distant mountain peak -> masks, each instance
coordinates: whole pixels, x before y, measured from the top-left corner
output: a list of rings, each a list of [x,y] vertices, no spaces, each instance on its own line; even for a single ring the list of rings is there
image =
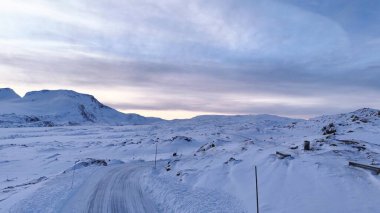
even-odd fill
[[[93,123],[119,125],[128,124],[146,124],[160,121],[162,119],[145,117],[135,114],[125,114],[103,104],[91,95],[79,93],[71,90],[41,90],[39,91],[33,91],[26,93],[23,99],[16,95],[20,100],[16,102],[12,100],[10,101],[4,100],[0,106],[0,120],[4,123],[8,122],[11,127],[15,120],[18,122],[14,125],[23,126],[44,125],[47,121],[50,126],[55,125],[69,125],[74,124],[76,125]],[[5,97],[11,96],[13,90],[9,90],[3,89],[4,96]],[[36,122],[28,122],[31,120]],[[37,118],[35,119],[28,119],[30,118]]]
[[[0,101],[4,100],[19,99],[21,98],[13,89],[9,88],[0,88]]]
[[[31,91],[26,93],[24,97],[24,98],[28,99],[33,98],[46,98],[57,97],[61,96],[72,97],[86,96],[90,96],[92,95],[82,94],[72,90],[41,90],[39,91]]]

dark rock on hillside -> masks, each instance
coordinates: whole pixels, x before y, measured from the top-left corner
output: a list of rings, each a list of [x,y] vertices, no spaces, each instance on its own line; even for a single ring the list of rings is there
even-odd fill
[[[323,127],[322,129],[323,135],[328,135],[335,134],[337,130],[336,129],[335,125],[332,123],[328,124],[328,125]]]

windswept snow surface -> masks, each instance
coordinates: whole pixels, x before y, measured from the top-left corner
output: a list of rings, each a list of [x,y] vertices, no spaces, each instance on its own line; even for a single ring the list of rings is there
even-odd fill
[[[295,212],[326,213],[324,212],[369,213],[380,212],[378,206],[380,194],[380,176],[368,170],[348,166],[348,160],[379,167],[380,157],[380,114],[378,110],[362,109],[354,112],[338,115],[324,116],[309,120],[299,120],[267,115],[253,116],[203,116],[188,120],[179,120],[155,124],[135,126],[81,126],[17,128],[0,128],[0,212],[184,212],[256,212],[254,165],[258,166],[260,212],[280,213]],[[322,128],[332,123],[336,130],[335,134],[324,135]],[[303,151],[303,144],[305,140],[311,141],[312,151]],[[292,156],[283,159],[275,155],[277,150]],[[158,150],[156,170],[154,166],[156,143]]]

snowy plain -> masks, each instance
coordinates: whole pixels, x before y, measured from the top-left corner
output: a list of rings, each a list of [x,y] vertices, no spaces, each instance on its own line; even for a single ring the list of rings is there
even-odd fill
[[[214,116],[200,116],[192,119],[154,122],[137,125],[116,125],[101,123],[84,123],[76,126],[62,125],[46,127],[35,127],[31,126],[11,127],[9,121],[0,131],[0,212],[118,212],[122,209],[126,212],[256,212],[256,206],[254,166],[258,166],[259,199],[261,212],[279,213],[298,212],[324,213],[328,212],[363,213],[373,213],[380,212],[378,205],[380,200],[380,176],[371,171],[349,166],[347,162],[352,161],[379,167],[380,159],[380,111],[372,109],[361,109],[351,113],[318,117],[308,120],[286,118],[270,115]],[[307,151],[303,150],[304,140],[311,141],[311,150]],[[324,127],[328,127],[332,122],[334,131],[326,133]],[[277,151],[292,155],[284,158],[276,154]],[[157,144],[157,165],[154,163]]]
[[[146,198],[151,200],[158,212],[255,212],[255,191],[253,166],[257,164],[259,173],[260,207],[263,212],[379,212],[378,205],[380,193],[380,177],[369,171],[348,166],[348,160],[369,164],[377,164],[380,160],[380,118],[375,118],[370,122],[364,123],[347,121],[347,126],[339,126],[337,135],[327,137],[321,133],[321,127],[327,119],[304,121],[268,116],[247,116],[219,117],[207,116],[189,120],[175,121],[152,125],[110,126],[43,127],[29,128],[0,128],[0,166],[1,170],[0,179],[0,211],[5,212],[56,212],[64,209],[71,205],[72,210],[85,208],[87,199],[80,195],[76,203],[69,199],[75,197],[84,183],[95,182],[111,168],[123,166],[128,167],[139,165],[133,175],[133,179],[137,179]],[[84,160],[87,158],[107,160],[107,166],[96,164],[71,169],[77,160]],[[314,151],[302,151],[303,140],[311,140]],[[348,139],[358,141],[357,145],[365,147],[365,151],[338,140]],[[281,159],[275,155],[276,150],[291,154],[292,158]],[[156,141],[158,146],[158,167],[154,170],[155,145]],[[42,178],[37,184],[26,184]],[[73,174],[75,183],[71,189]]]

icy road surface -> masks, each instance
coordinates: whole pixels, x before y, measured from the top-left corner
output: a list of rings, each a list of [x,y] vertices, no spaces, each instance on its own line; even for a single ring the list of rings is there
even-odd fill
[[[109,213],[116,212],[134,213],[145,212],[157,212],[155,204],[145,196],[139,182],[139,178],[136,175],[144,165],[140,164],[135,165],[133,164],[129,164],[125,165],[105,169],[108,170],[100,177],[96,183],[90,181],[85,183],[78,189],[76,194],[71,198],[65,206],[62,212],[88,212],[92,213],[109,212]],[[81,205],[77,202],[84,196],[87,196],[87,205]],[[98,173],[94,173],[91,178],[96,177]]]
[[[137,180],[133,176],[133,175],[139,167],[135,166],[128,165],[116,168],[110,171],[107,175],[103,177],[97,185],[92,194],[88,203],[88,212],[96,213],[97,212],[124,212],[128,213],[145,212],[157,212],[155,206],[152,201],[144,197],[142,190]]]

